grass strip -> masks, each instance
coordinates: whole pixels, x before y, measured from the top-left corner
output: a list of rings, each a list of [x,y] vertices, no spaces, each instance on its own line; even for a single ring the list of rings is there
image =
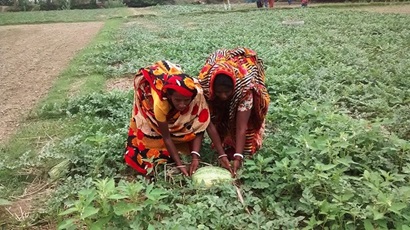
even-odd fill
[[[63,22],[75,22],[98,21],[104,21],[108,19],[115,18],[119,18],[124,17],[129,15],[131,11],[127,8],[109,8],[107,9],[99,9],[69,10],[41,11],[19,12],[6,12],[0,13],[0,25],[32,24],[50,23]]]
[[[110,41],[112,35],[119,29],[123,22],[123,19],[112,19],[106,21],[105,25],[92,41],[88,47],[80,51],[70,63],[69,67],[58,77],[46,98],[39,102],[36,108],[31,111],[28,117],[21,122],[20,127],[8,142],[0,145],[0,154],[3,158],[0,164],[5,166],[0,171],[0,183],[4,188],[1,197],[7,197],[11,195],[20,194],[23,190],[25,183],[33,179],[31,176],[23,176],[15,177],[21,167],[25,165],[30,166],[30,162],[37,158],[39,154],[46,145],[72,135],[79,131],[76,125],[76,121],[68,118],[58,119],[42,116],[40,112],[42,108],[48,105],[64,103],[68,98],[102,90],[105,85],[106,78],[98,74],[79,76],[77,70],[84,60],[84,56],[94,52],[98,52],[99,48],[95,45]],[[43,162],[43,165],[34,165],[41,170],[46,170],[52,166],[55,162]]]

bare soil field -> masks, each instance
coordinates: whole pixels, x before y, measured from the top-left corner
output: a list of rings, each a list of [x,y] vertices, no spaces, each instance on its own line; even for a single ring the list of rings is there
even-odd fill
[[[406,14],[410,14],[410,5],[406,4],[408,5],[395,5],[379,7],[373,6],[365,7],[361,7],[354,10],[356,10],[367,11],[381,13],[389,13]]]
[[[55,78],[64,70],[76,53],[78,51],[87,45],[90,40],[94,37],[103,25],[103,22],[90,22],[85,23],[65,23],[25,25],[0,26],[0,80],[0,142],[4,142],[17,128],[20,122],[42,97],[46,95],[48,91],[53,84]]]

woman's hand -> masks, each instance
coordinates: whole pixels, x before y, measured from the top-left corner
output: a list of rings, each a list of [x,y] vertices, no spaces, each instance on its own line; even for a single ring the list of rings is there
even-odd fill
[[[237,172],[240,168],[242,164],[243,156],[243,155],[239,153],[235,153],[234,156],[233,169],[233,173],[236,178]]]
[[[200,160],[199,158],[195,158],[193,157],[190,165],[189,174],[191,176],[195,173],[198,167]]]
[[[185,165],[181,165],[177,166],[177,167],[184,176],[189,176],[188,172]]]
[[[220,165],[226,169],[231,173],[232,177],[236,177],[235,176],[232,169],[228,158],[226,154],[225,154],[218,156],[218,158]]]
[[[237,174],[237,172],[240,168],[242,163],[242,160],[241,159],[237,160],[239,159],[235,159],[233,162],[233,174],[235,178]]]
[[[251,113],[251,109],[244,111],[239,111],[237,112],[236,123],[236,138],[235,149],[236,153],[234,154],[233,171],[236,177],[237,171],[241,166],[244,157],[241,153],[245,150],[244,149],[246,142],[246,133],[248,126],[247,127],[250,117]]]
[[[166,122],[158,122],[159,129],[162,135],[164,142],[165,145],[171,157],[174,161],[176,163],[177,167],[181,172],[184,176],[189,176],[188,172],[185,165],[182,163],[177,150],[171,138],[170,133],[168,129],[168,123]]]
[[[189,175],[192,176],[196,171],[198,167],[200,160],[200,154],[196,151],[191,151],[191,154],[192,158],[190,166]]]

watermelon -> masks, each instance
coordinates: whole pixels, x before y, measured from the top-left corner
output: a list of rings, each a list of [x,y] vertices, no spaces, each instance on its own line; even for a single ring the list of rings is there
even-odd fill
[[[215,184],[222,183],[220,182],[228,183],[233,181],[231,174],[227,169],[219,167],[213,166],[206,166],[198,169],[192,176],[192,180],[194,185],[197,186],[204,186],[208,188],[213,186]]]

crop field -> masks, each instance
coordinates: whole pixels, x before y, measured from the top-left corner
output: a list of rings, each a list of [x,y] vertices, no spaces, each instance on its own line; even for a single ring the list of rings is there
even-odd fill
[[[124,15],[125,8],[110,8],[112,9],[94,10],[79,10],[39,11],[17,12],[9,12],[0,14],[0,25],[21,24],[43,23],[64,22],[78,22],[95,21],[99,21],[107,19],[116,17],[120,17]]]
[[[116,24],[98,35],[85,51],[79,54],[55,84],[71,78],[71,86],[95,80],[131,82],[132,76],[138,69],[159,60],[165,59],[180,64],[189,75],[197,76],[208,55],[219,48],[248,47],[256,51],[265,64],[268,90],[271,98],[263,147],[254,158],[246,161],[238,177],[239,195],[236,187],[230,184],[219,185],[206,190],[196,189],[190,179],[177,174],[172,166],[157,167],[155,183],[149,183],[124,165],[123,156],[133,95],[129,87],[107,91],[105,85],[95,90],[51,90],[51,96],[42,102],[27,118],[37,124],[47,124],[54,127],[54,131],[40,136],[28,148],[18,148],[10,144],[1,145],[0,176],[0,225],[13,228],[64,229],[399,229],[410,230],[410,15],[402,14],[362,11],[358,8],[321,7],[262,10],[243,8],[227,12],[219,5],[153,6],[143,14],[114,19]],[[218,165],[209,141],[206,137],[202,147],[203,163]],[[17,205],[30,198],[31,208],[18,213]],[[303,21],[302,25],[284,25],[283,21]],[[26,188],[31,188],[33,192],[25,193]]]

